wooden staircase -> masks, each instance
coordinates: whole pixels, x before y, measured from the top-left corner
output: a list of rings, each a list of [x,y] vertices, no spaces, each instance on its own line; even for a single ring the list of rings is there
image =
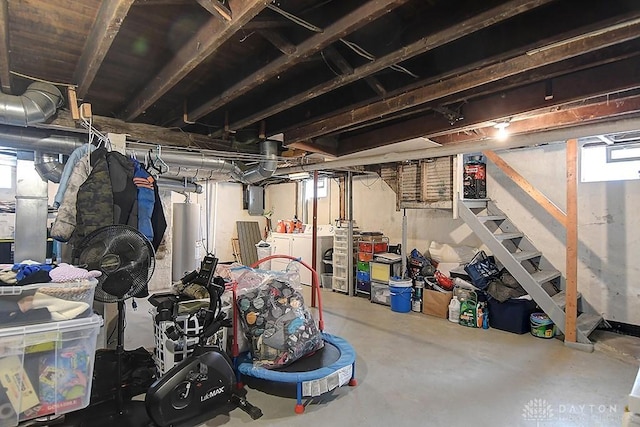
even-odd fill
[[[507,269],[562,332],[565,333],[565,316],[566,296],[564,291],[557,292],[560,283],[561,275],[536,247],[490,199],[476,200],[464,199],[458,203],[458,214],[489,249],[498,261]],[[580,312],[580,308],[587,305],[581,303],[581,295],[578,293],[578,305],[579,313],[576,325],[577,329],[576,342],[570,344],[584,350],[593,351],[593,344],[588,337],[603,319],[600,315],[588,312]]]

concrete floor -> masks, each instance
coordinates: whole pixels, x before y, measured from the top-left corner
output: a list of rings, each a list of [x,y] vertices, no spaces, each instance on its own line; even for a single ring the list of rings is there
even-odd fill
[[[256,388],[248,388],[247,399],[263,411],[263,418],[254,421],[238,408],[226,416],[220,415],[199,426],[353,426],[357,425],[376,426],[620,426],[628,395],[638,370],[639,339],[597,332],[599,341],[593,354],[571,349],[556,339],[539,339],[528,334],[518,335],[494,329],[487,330],[466,328],[442,319],[415,313],[395,313],[388,307],[371,303],[366,299],[322,290],[325,331],[347,339],[357,351],[356,372],[358,387],[345,386],[323,396],[306,401],[306,409],[303,415],[294,414],[295,397],[289,387],[283,387],[279,395],[268,394]],[[128,303],[125,348],[153,347],[153,328],[148,302],[139,300],[139,309],[134,313]]]

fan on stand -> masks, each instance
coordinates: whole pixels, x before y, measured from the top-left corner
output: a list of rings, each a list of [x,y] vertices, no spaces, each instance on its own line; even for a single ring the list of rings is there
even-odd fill
[[[122,359],[124,351],[124,320],[125,300],[133,297],[146,296],[148,283],[153,273],[155,266],[155,254],[151,243],[144,235],[134,228],[126,225],[109,225],[96,230],[83,239],[75,249],[77,265],[82,265],[89,270],[99,270],[103,274],[99,277],[94,299],[104,303],[117,303],[117,341],[116,352],[118,385],[116,394],[117,416],[123,415],[124,407],[122,392]]]

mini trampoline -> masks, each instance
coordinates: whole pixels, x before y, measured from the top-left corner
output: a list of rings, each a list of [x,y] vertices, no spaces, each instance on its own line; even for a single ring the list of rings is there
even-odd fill
[[[316,296],[318,304],[318,324],[324,343],[323,348],[306,357],[300,359],[289,365],[278,369],[269,369],[254,366],[250,353],[239,355],[237,345],[237,310],[234,310],[234,340],[233,353],[235,357],[237,370],[239,374],[268,381],[283,383],[296,383],[297,402],[294,411],[299,414],[304,412],[302,401],[303,395],[315,397],[345,384],[352,386],[358,385],[355,376],[355,352],[353,348],[345,339],[324,332],[321,296],[319,290],[318,276],[314,269],[298,258],[286,255],[272,255],[259,260],[253,264],[253,268],[268,260],[276,258],[287,258],[298,262],[311,271],[312,275],[312,295]]]

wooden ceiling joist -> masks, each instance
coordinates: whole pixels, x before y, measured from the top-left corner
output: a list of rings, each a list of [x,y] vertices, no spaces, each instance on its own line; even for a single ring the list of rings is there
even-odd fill
[[[298,45],[295,53],[287,56],[282,56],[230,87],[217,97],[206,102],[189,113],[190,120],[197,120],[254,89],[262,83],[284,72],[300,61],[315,54],[337,40],[351,33],[408,1],[409,0],[377,0],[368,2],[331,24],[320,33],[314,35]]]
[[[640,37],[640,22],[634,20],[627,25],[618,25],[608,28],[604,28],[583,37],[571,39],[563,43],[556,43],[520,55],[508,60],[488,66],[483,69],[476,69],[452,78],[441,81],[377,102],[351,110],[346,113],[328,117],[285,133],[285,143],[287,144],[320,136],[380,117],[391,115],[399,111],[432,101],[482,85],[542,67],[610,46]]]
[[[524,134],[574,126],[624,117],[640,116],[640,94],[612,100],[606,99],[600,102],[584,105],[563,107],[557,111],[552,111],[533,117],[511,122],[508,128],[509,133],[515,135]],[[456,144],[484,140],[495,137],[496,129],[492,126],[486,126],[469,131],[463,131],[435,137],[429,137],[429,139],[442,145]]]
[[[354,68],[337,50],[334,46],[330,45],[322,53],[325,60],[328,60],[338,67],[341,73],[345,75],[349,75],[354,73]],[[382,96],[386,93],[383,85],[373,76],[368,76],[363,79],[367,84],[377,95]]]
[[[197,0],[198,4],[199,4],[210,13],[215,16],[219,16],[226,21],[231,21],[233,18],[231,9],[225,4],[221,1],[215,0]]]
[[[92,120],[93,125],[100,130],[104,134],[108,133],[127,134],[130,140],[175,147],[194,148],[229,151],[230,143],[212,139],[204,135],[172,130],[166,128],[153,125],[138,123],[130,123],[114,118],[93,115]],[[53,121],[40,127],[51,129],[56,129],[64,131],[75,131],[84,133],[84,129],[78,129],[71,113],[65,110],[60,110]]]
[[[12,94],[10,69],[9,46],[9,36],[8,5],[8,0],[0,0],[0,82],[3,93]]]
[[[98,13],[90,34],[86,41],[82,54],[78,62],[74,75],[74,81],[77,85],[77,97],[84,98],[88,91],[123,22],[131,6],[135,0],[115,0],[102,2],[101,6]]]
[[[640,57],[636,56],[619,62],[615,62],[553,78],[553,99],[545,99],[547,81],[541,81],[507,91],[476,99],[464,100],[460,110],[463,119],[453,125],[440,115],[432,112],[400,123],[385,126],[340,140],[339,154],[344,155],[418,137],[426,136],[431,138],[456,131],[463,132],[471,130],[486,122],[517,115],[526,111],[547,110],[568,103],[605,94],[610,94],[640,87],[636,70],[640,69]]]
[[[551,0],[512,0],[504,4],[474,16],[458,24],[422,38],[400,49],[354,69],[352,73],[344,74],[326,82],[322,83],[290,97],[267,108],[231,123],[231,129],[236,130],[252,124],[258,121],[281,112],[366,77],[406,60],[444,45],[492,25],[496,24],[550,2]]]
[[[285,55],[291,55],[295,53],[297,49],[296,45],[292,43],[288,40],[281,34],[277,31],[272,29],[262,29],[257,31],[264,39],[268,41]]]
[[[141,115],[144,111],[185,77],[190,72],[200,64],[247,23],[266,7],[266,2],[262,0],[236,0],[232,4],[233,20],[229,22],[223,21],[216,17],[212,17],[175,55],[172,59],[160,72],[135,98],[125,109],[123,116],[128,120],[132,120]]]

